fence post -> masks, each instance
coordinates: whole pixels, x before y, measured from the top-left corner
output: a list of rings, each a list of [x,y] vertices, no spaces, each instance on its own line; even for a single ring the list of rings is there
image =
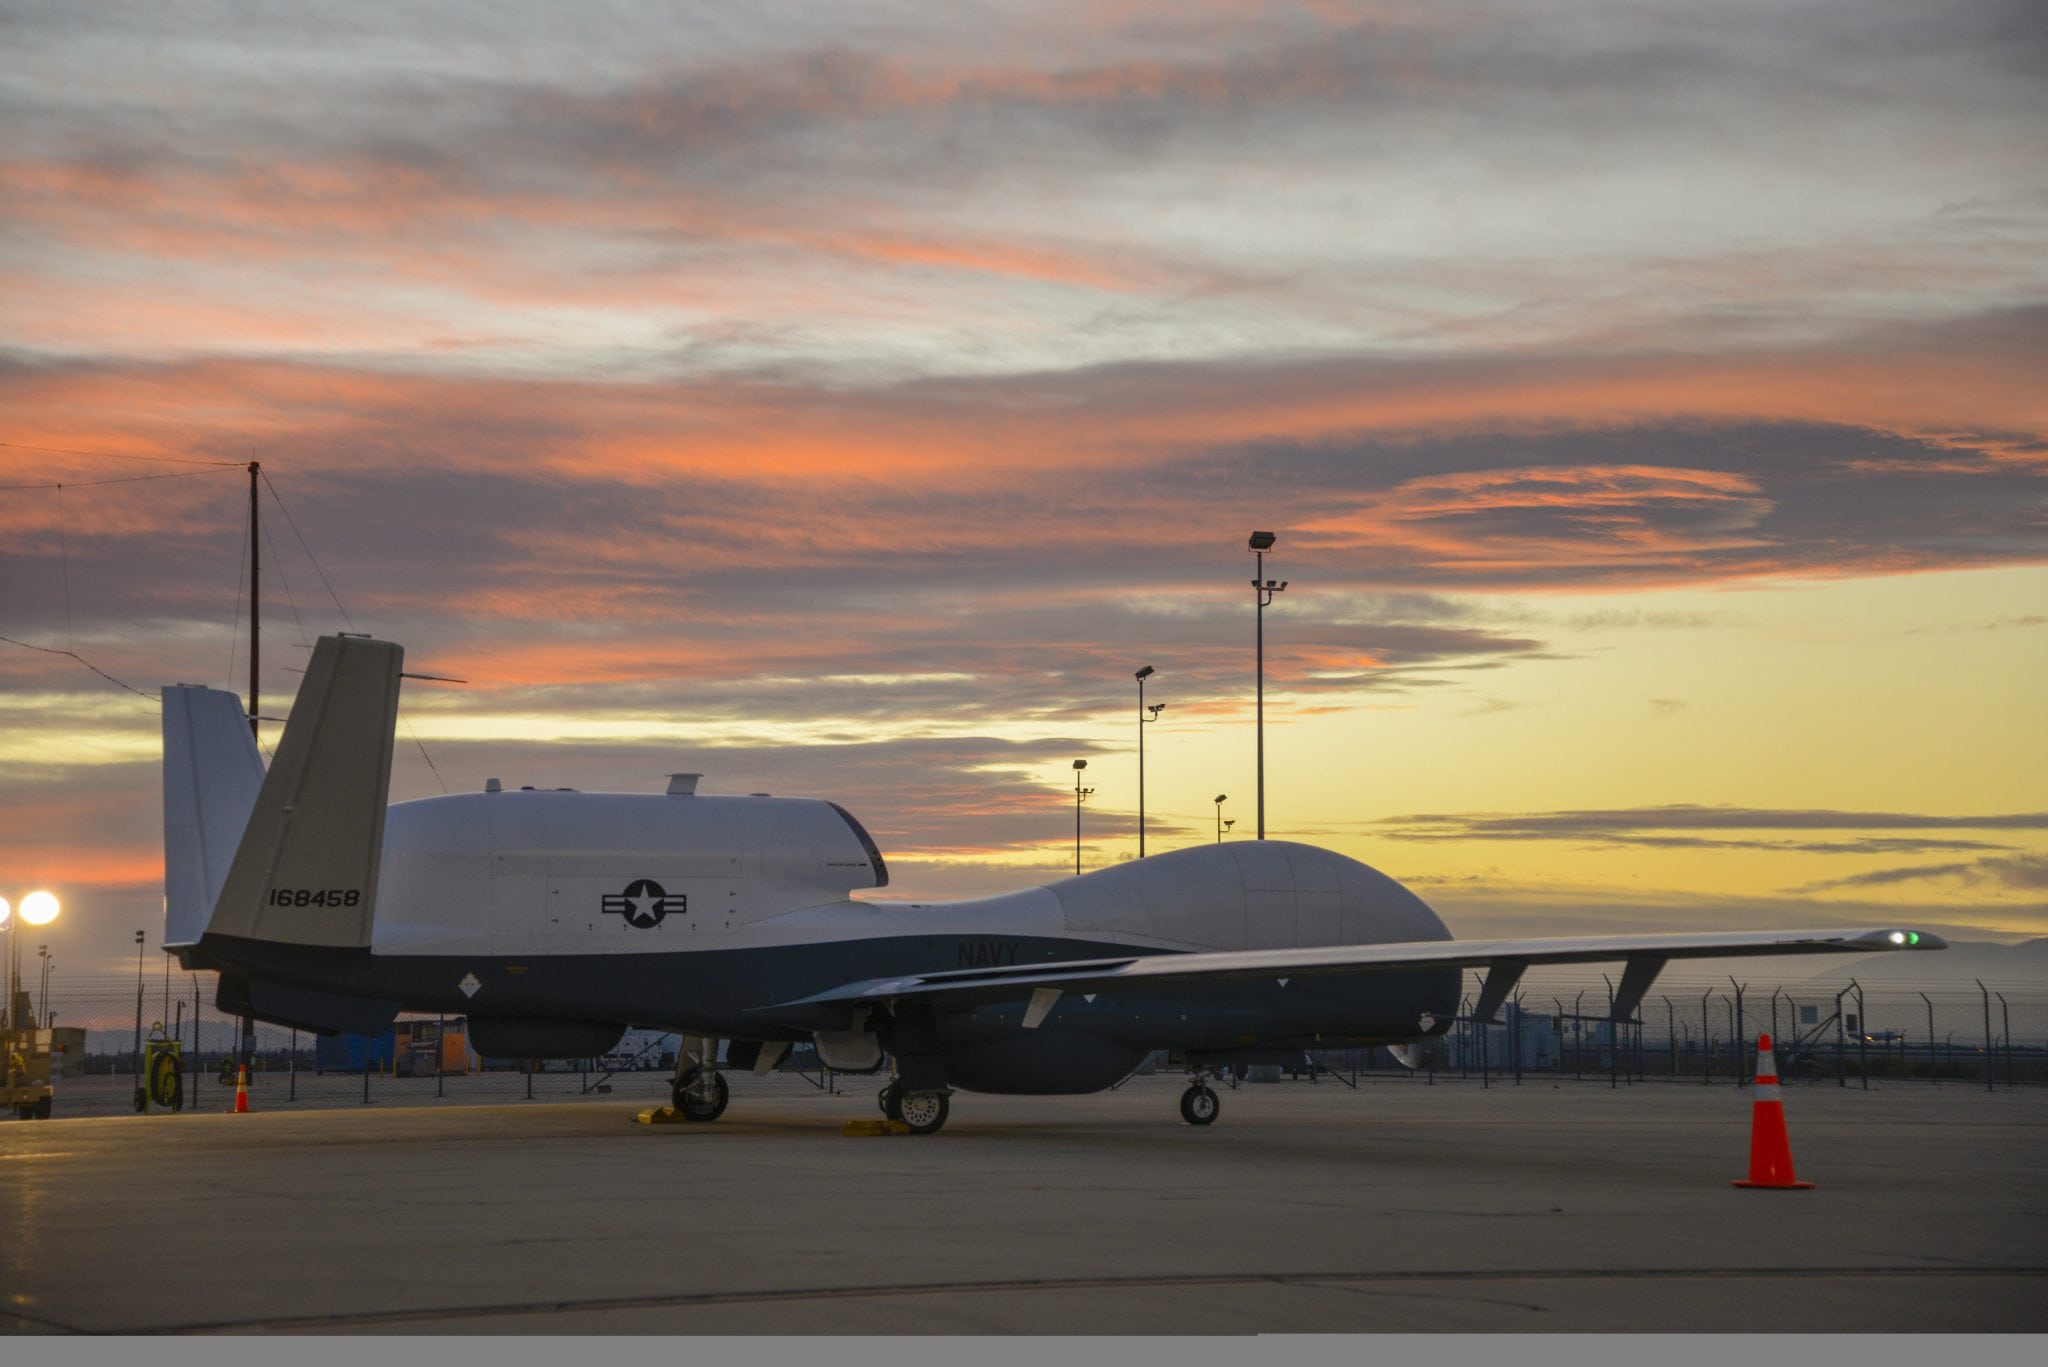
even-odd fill
[[[1841,999],[1849,995],[1849,989],[1856,985],[1852,977],[1848,987],[1835,994],[1835,1086],[1849,1086],[1849,1037],[1842,1034],[1845,1027],[1841,1018]],[[1862,1017],[1858,1017],[1858,1025],[1862,1025]]]
[[[367,1105],[370,1101],[369,1077],[372,1064],[370,1038],[364,1037],[364,1052],[361,1069],[362,1079],[362,1089],[361,1104]]]
[[[1660,994],[1667,1007],[1667,1025],[1668,1043],[1671,1062],[1670,1075],[1675,1082],[1679,1074],[1677,1040],[1675,1025],[1675,1010],[1668,995]]]
[[[438,1099],[444,1097],[445,1051],[446,1034],[445,1013],[437,1017],[436,1059],[436,1093]]]
[[[1745,985],[1737,982],[1731,975],[1729,979],[1735,990],[1733,1009],[1734,1013],[1735,1081],[1738,1088],[1743,1087],[1751,1075],[1748,1058],[1749,1051],[1744,1010]]]
[[[1473,1012],[1473,1025],[1479,1026],[1479,1085],[1483,1091],[1494,1083],[1487,1080],[1487,1035],[1492,1032],[1487,1030],[1487,1024],[1479,1018],[1479,1012]]]
[[[1862,1089],[1868,1091],[1868,1047],[1869,1025],[1863,989],[1857,981],[1852,978],[1850,986],[1855,993],[1858,1007],[1858,1019],[1859,1069]]]
[[[1711,1049],[1709,1043],[1710,1025],[1708,1011],[1712,993],[1710,989],[1703,993],[1701,1001],[1701,1016],[1702,1028],[1701,1041],[1703,1085],[1710,1085]]]
[[[2012,1043],[2010,1033],[2009,1005],[2002,993],[1995,993],[2001,1004],[2003,1043],[2007,1086],[2010,1091],[2013,1086],[2012,1059]]]
[[[1619,1058],[1620,1042],[1618,1026],[1614,1019],[1614,998],[1613,985],[1607,974],[1602,973],[1603,981],[1606,985],[1608,1001],[1608,1018],[1609,1042],[1608,1047],[1610,1082],[1610,1090],[1614,1090],[1618,1085],[1616,1074]]]
[[[296,1096],[297,1027],[293,1027],[291,1034],[291,1049],[289,1067],[289,1101],[296,1102]]]
[[[1574,1074],[1575,1080],[1583,1080],[1583,1024],[1581,1010],[1584,989],[1575,996],[1573,1016],[1573,1034]]]
[[[1523,1015],[1522,998],[1519,991],[1515,997],[1509,1044],[1511,1055],[1515,1085],[1520,1087],[1522,1080],[1522,1027]]]
[[[1938,1086],[1938,1068],[1933,1006],[1926,992],[1918,992],[1926,1006],[1927,1018],[1928,1049],[1930,1064],[1930,1079],[1933,1085]]]
[[[1979,988],[1982,999],[1985,1047],[1985,1079],[1987,1091],[1995,1091],[1994,1068],[1994,1060],[1989,1010],[1989,994],[1981,980],[1974,980]]]
[[[1471,998],[1467,996],[1461,999],[1459,1014],[1460,1045],[1459,1054],[1461,1077],[1469,1077],[1469,1062],[1471,1050],[1470,1018],[1471,1014]]]

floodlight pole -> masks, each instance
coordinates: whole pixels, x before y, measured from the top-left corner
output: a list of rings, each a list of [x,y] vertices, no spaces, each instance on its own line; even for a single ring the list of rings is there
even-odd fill
[[[1219,794],[1214,798],[1216,822],[1216,842],[1220,844],[1224,828],[1223,820],[1221,816],[1221,806],[1227,799],[1227,794]]]
[[[260,558],[258,551],[260,539],[258,486],[260,477],[260,463],[252,461],[248,465],[249,483],[251,621],[249,708],[248,716],[253,738],[260,742],[259,715],[260,608]]]
[[[1256,531],[1251,534],[1248,545],[1255,555],[1255,576],[1252,582],[1255,592],[1255,672],[1256,706],[1257,794],[1257,838],[1262,841],[1266,831],[1264,797],[1263,709],[1263,609],[1272,602],[1274,594],[1285,589],[1287,584],[1264,580],[1263,572],[1263,552],[1275,545],[1276,533]]]
[[[1145,724],[1156,721],[1165,704],[1155,705],[1148,710],[1144,701],[1145,680],[1156,671],[1148,664],[1135,672],[1138,691],[1139,812],[1138,816],[1139,858],[1144,858],[1146,853],[1145,790],[1145,755],[1144,750]]]
[[[1092,787],[1083,788],[1081,778],[1082,772],[1087,768],[1086,759],[1078,759],[1072,762],[1075,778],[1075,876],[1081,876],[1081,807],[1086,798],[1095,791]]]
[[[135,1020],[134,1073],[138,1093],[142,1086],[141,1062],[142,1046],[142,1019],[144,984],[144,949],[146,937],[144,930],[138,929],[134,933],[138,954],[138,971]]]
[[[259,696],[260,624],[260,554],[259,496],[260,462],[251,461],[248,465],[249,481],[249,498],[251,617],[249,700],[248,719],[253,739],[260,745]],[[237,1047],[238,1060],[245,1068],[251,1061],[254,1021],[252,1016],[245,1013],[240,1016],[240,1040]]]

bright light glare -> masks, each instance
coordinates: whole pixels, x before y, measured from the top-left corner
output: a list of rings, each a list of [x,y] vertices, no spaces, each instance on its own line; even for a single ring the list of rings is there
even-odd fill
[[[20,903],[20,914],[23,922],[31,926],[45,926],[57,919],[60,909],[59,901],[51,892],[39,890],[26,895]]]
[[[8,921],[11,915],[11,905],[6,898],[0,896],[0,926],[4,926]]]
[[[1906,937],[1904,933],[1899,931],[1895,931],[1890,934],[1889,938],[1892,943],[1896,945],[1903,945],[1906,941]]]

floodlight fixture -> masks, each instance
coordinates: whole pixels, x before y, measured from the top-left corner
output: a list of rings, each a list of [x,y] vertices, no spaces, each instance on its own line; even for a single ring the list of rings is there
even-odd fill
[[[45,926],[55,921],[60,914],[61,906],[55,895],[45,890],[38,890],[28,894],[22,899],[19,910],[22,922],[31,926]]]
[[[1275,533],[1268,531],[1254,531],[1249,537],[1248,548],[1256,552],[1262,552],[1273,547],[1277,538]]]

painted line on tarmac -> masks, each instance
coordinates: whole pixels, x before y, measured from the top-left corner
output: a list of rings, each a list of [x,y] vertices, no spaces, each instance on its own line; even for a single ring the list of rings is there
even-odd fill
[[[1942,1278],[1947,1279],[2041,1278],[2048,1275],[2048,1265],[1965,1268],[1913,1266],[1722,1268],[1459,1269],[1269,1274],[1243,1273],[1080,1278],[1037,1278],[778,1289],[531,1301],[504,1305],[424,1307],[298,1317],[266,1317],[123,1329],[122,1333],[211,1334],[230,1332],[286,1333],[404,1325],[411,1322],[577,1313],[958,1295],[1273,1286],[1467,1284],[1630,1280],[1649,1283],[1709,1280]]]

